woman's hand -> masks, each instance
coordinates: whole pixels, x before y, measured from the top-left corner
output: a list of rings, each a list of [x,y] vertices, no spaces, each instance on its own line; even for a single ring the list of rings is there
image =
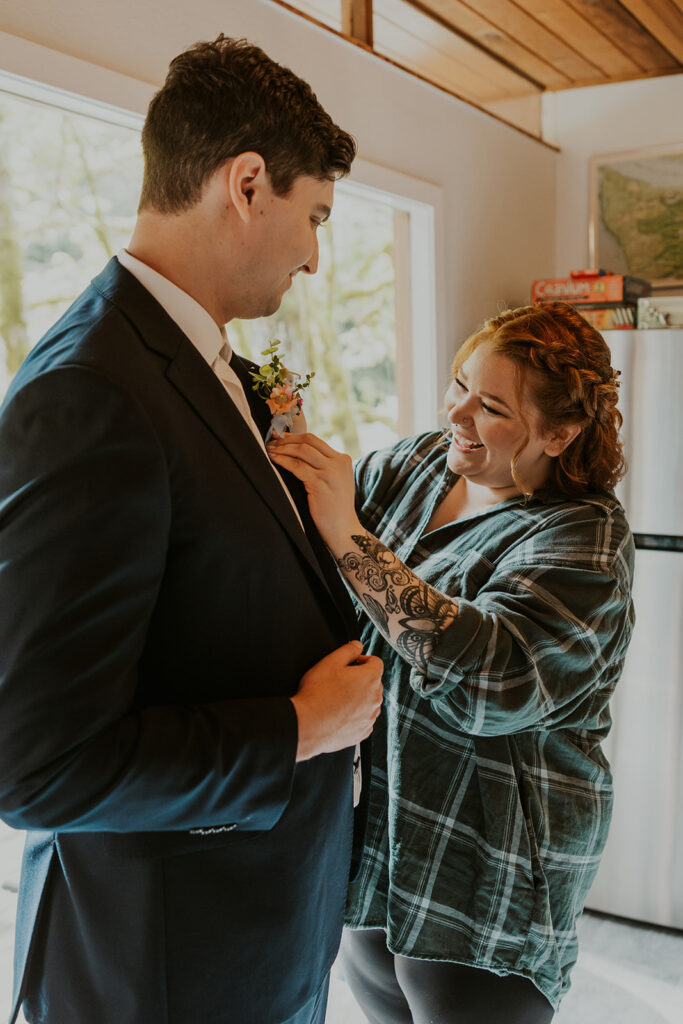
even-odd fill
[[[322,537],[335,558],[343,576],[378,629],[404,659],[425,673],[434,648],[441,634],[454,620],[458,611],[456,603],[431,587],[416,575],[376,538],[363,528],[355,512],[355,488],[351,458],[335,450],[314,434],[307,433],[276,438],[266,447],[274,464],[290,471],[303,482],[307,492],[311,514]]]
[[[307,494],[311,515],[322,538],[335,556],[340,558],[348,549],[351,535],[363,532],[355,510],[355,491],[352,461],[350,457],[333,449],[320,438],[311,433],[291,434],[275,438],[267,445],[268,454],[275,464],[291,472],[304,483]]]

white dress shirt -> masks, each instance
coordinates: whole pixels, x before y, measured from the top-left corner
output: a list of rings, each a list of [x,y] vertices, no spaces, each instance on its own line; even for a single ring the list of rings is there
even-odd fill
[[[121,265],[132,274],[162,307],[188,338],[221,381],[226,391],[246,422],[262,450],[274,475],[282,487],[303,529],[298,511],[290,494],[268,458],[263,438],[254,420],[241,382],[229,364],[232,355],[232,351],[225,327],[219,327],[208,312],[197,301],[168,279],[132,255],[124,248],[117,253],[117,258]]]

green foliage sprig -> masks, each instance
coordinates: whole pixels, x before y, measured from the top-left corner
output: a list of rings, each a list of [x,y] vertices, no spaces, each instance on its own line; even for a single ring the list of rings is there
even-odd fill
[[[260,367],[258,372],[249,372],[253,380],[253,389],[259,396],[268,402],[276,388],[283,396],[287,393],[297,398],[300,405],[300,393],[310,385],[312,379],[315,375],[314,371],[303,375],[288,369],[283,363],[277,350],[281,344],[280,340],[275,339],[268,348],[262,351],[261,356],[272,357]]]

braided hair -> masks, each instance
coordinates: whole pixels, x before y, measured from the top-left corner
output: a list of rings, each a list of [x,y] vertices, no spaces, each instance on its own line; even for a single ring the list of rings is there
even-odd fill
[[[581,426],[580,432],[561,454],[553,459],[549,483],[564,493],[576,496],[590,492],[611,490],[624,474],[626,469],[619,431],[623,418],[617,407],[619,373],[612,368],[610,351],[603,337],[571,306],[562,301],[508,310],[486,321],[483,328],[469,338],[457,353],[453,368],[455,373],[474,350],[483,342],[491,342],[494,350],[515,363],[518,412],[527,432],[526,439],[513,458],[511,475],[524,494],[531,494],[516,475],[515,463],[529,440],[529,427],[521,411],[521,399],[526,383],[530,399],[541,414],[541,430],[548,431],[569,424]]]

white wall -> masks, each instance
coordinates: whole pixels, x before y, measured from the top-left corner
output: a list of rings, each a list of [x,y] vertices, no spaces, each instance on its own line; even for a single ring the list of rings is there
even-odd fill
[[[451,356],[458,344],[482,319],[509,304],[527,303],[531,280],[552,271],[555,255],[555,151],[365,53],[266,0],[196,0],[184,5],[169,5],[167,0],[121,0],[108,5],[82,0],[4,0],[0,8],[0,68],[71,90],[86,89],[100,99],[143,112],[154,86],[163,80],[170,58],[196,40],[213,37],[220,31],[249,38],[309,81],[332,116],[357,138],[362,158],[440,186],[444,193],[438,264],[438,377],[445,382]]]
[[[557,201],[555,270],[558,277],[566,276],[570,270],[588,266],[589,182],[589,159],[595,155],[632,150],[644,147],[683,143],[683,74],[573,90],[544,96],[544,127],[548,138],[561,148],[557,161]]]

